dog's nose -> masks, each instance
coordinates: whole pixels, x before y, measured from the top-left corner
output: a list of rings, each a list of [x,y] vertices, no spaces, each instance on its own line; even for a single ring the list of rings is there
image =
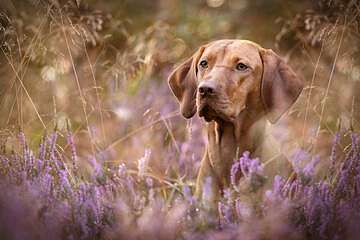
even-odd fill
[[[201,84],[198,89],[200,96],[204,97],[208,96],[213,95],[215,94],[215,90],[214,86],[213,86],[209,84]]]

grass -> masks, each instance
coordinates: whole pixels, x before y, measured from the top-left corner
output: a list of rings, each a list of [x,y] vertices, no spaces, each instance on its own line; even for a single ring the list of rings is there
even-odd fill
[[[359,67],[355,59],[358,53],[353,47],[358,41],[354,26],[357,21],[358,10],[349,7],[347,22],[338,10],[328,17],[326,22],[317,22],[316,14],[326,14],[321,12],[299,15],[280,33],[288,39],[277,44],[290,59],[291,66],[303,75],[308,86],[294,107],[280,123],[272,127],[268,136],[273,152],[269,159],[255,160],[243,153],[239,159],[234,159],[233,175],[240,171],[245,177],[238,181],[233,177],[231,186],[219,203],[215,214],[193,196],[194,184],[205,143],[202,132],[202,120],[196,117],[187,122],[179,116],[177,104],[167,85],[166,78],[175,64],[190,55],[197,46],[213,39],[243,36],[272,48],[275,44],[264,36],[275,36],[274,28],[249,29],[250,24],[263,25],[275,17],[265,12],[252,17],[261,8],[249,2],[245,7],[246,12],[236,11],[224,3],[221,8],[213,8],[205,3],[181,3],[176,7],[157,5],[144,16],[132,8],[133,4],[80,2],[69,2],[59,5],[45,1],[23,2],[17,7],[24,10],[22,14],[10,16],[1,15],[0,120],[1,151],[0,158],[0,236],[4,239],[243,239],[352,239],[357,236],[356,226],[359,222],[359,141],[358,76]],[[265,171],[269,166],[275,168],[278,157],[291,161],[297,177],[276,176]],[[301,7],[295,3],[288,4],[288,11]],[[196,18],[185,17],[189,9],[196,14]],[[312,32],[327,32],[318,40]],[[306,31],[300,27],[304,22],[312,27]],[[288,15],[279,7],[276,15]]]
[[[149,161],[152,153],[148,149],[143,157],[138,160],[137,169],[131,169],[123,163],[109,167],[100,163],[95,159],[91,160],[91,167],[89,172],[85,170],[77,155],[71,131],[66,134],[67,142],[71,149],[70,157],[58,152],[56,143],[59,133],[55,132],[44,137],[36,155],[27,144],[24,133],[20,132],[18,136],[18,148],[10,153],[3,152],[1,156],[0,187],[3,194],[0,199],[1,208],[0,219],[4,224],[0,229],[0,234],[10,240],[24,235],[28,239],[44,239],[50,236],[54,239],[143,239],[175,239],[179,238],[192,239],[202,239],[210,236],[214,239],[234,238],[245,239],[277,239],[281,238],[294,239],[326,239],[339,237],[349,239],[355,235],[359,209],[360,163],[359,134],[350,132],[351,146],[344,158],[339,157],[336,147],[345,136],[339,133],[334,141],[332,153],[328,158],[332,165],[325,179],[315,180],[315,169],[320,158],[309,154],[298,155],[294,162],[297,178],[290,182],[280,176],[275,176],[272,189],[264,191],[263,186],[267,178],[264,174],[262,165],[258,159],[251,159],[248,153],[244,153],[232,168],[232,175],[241,170],[244,177],[238,182],[234,176],[231,187],[225,190],[224,198],[219,201],[219,208],[216,214],[208,209],[206,203],[200,202],[191,194],[192,187],[178,179],[162,178],[153,173]]]

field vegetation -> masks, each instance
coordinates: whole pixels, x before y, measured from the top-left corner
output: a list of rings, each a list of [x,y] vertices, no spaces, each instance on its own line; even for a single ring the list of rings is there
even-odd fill
[[[80,0],[1,0],[0,8],[0,239],[356,239],[359,234],[360,214],[360,3],[353,0],[286,1],[282,0],[203,0],[199,1],[163,0],[110,1]],[[206,140],[203,131],[203,120],[197,117],[187,120],[181,117],[177,103],[168,86],[167,78],[174,66],[189,56],[203,43],[221,38],[235,38],[252,40],[279,53],[305,81],[305,88],[295,105],[276,125],[268,126],[267,140],[272,151],[269,159],[253,159],[248,152],[240,153],[232,167],[231,186],[218,204],[217,214],[210,212],[205,204],[193,196],[195,181]],[[282,174],[277,159],[284,159],[292,165],[296,178]],[[244,176],[239,180],[234,177],[239,171]]]

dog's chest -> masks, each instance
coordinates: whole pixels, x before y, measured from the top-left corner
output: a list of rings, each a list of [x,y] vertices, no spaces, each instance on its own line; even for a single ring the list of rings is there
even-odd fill
[[[233,127],[229,126],[220,126],[217,122],[213,122],[208,124],[208,129],[207,127],[208,135],[208,152],[211,165],[215,168],[220,167],[216,165],[223,165],[232,160],[236,152],[236,147],[237,149],[235,137],[233,133]]]
[[[217,173],[222,175],[227,173],[223,172],[231,168],[233,161],[241,155],[245,151],[249,151],[252,153],[258,152],[258,149],[261,149],[261,145],[264,129],[264,127],[262,123],[250,126],[244,129],[236,129],[236,126],[228,124],[229,125],[223,124],[221,125],[215,122],[211,122],[207,124],[208,143],[207,152],[211,165]],[[240,133],[235,133],[240,130]]]

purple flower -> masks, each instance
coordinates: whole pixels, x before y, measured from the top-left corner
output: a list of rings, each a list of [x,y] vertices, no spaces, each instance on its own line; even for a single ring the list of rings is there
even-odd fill
[[[250,153],[247,151],[245,151],[240,159],[240,166],[242,173],[245,177],[250,177],[254,175],[261,175],[263,171],[263,168],[258,158],[252,159],[250,157]]]
[[[236,189],[238,189],[236,181],[236,175],[238,172],[240,168],[240,163],[239,161],[235,161],[232,165],[231,169],[230,174],[231,185]]]
[[[118,167],[118,175],[121,177],[125,177],[127,174],[127,169],[125,164],[123,163],[121,163]]]
[[[313,177],[314,175],[315,168],[318,163],[319,163],[320,159],[320,157],[318,156],[314,156],[316,157],[313,157],[311,161],[305,165],[305,166],[302,171],[303,174],[308,177]]]
[[[205,183],[204,181],[203,186],[202,199],[209,200],[207,199],[212,199],[213,197],[213,188],[212,190],[213,179],[210,177],[206,177],[205,179]]]
[[[152,202],[154,201],[155,191],[154,193],[153,184],[153,179],[149,177],[147,177],[146,180],[146,184],[149,189],[148,196],[149,201]]]
[[[20,132],[18,136],[19,136],[19,141],[22,148],[22,159],[23,161],[22,166],[22,170],[24,170],[24,172],[27,168],[27,162],[29,159],[29,150],[26,142],[26,138],[24,133],[22,132]]]
[[[183,194],[185,199],[189,204],[193,204],[195,199],[194,198],[191,192],[191,190],[189,186],[187,185],[186,184],[183,188]]]
[[[232,221],[232,214],[231,207],[225,204],[220,201],[218,204],[218,210],[220,217],[220,221],[221,227],[225,227],[224,226],[231,223]]]
[[[41,168],[45,161],[46,151],[47,146],[46,143],[46,138],[45,134],[42,138],[39,149],[39,153],[38,168],[39,166],[38,170],[39,172]]]
[[[146,170],[151,154],[151,149],[146,149],[143,157],[138,160],[138,175],[141,179],[144,175]]]
[[[260,175],[263,173],[263,168],[258,158],[254,158],[256,159],[252,159],[248,168],[249,170],[249,174],[251,175],[255,174]]]
[[[339,132],[338,131],[335,135],[335,136],[333,140],[332,149],[331,147],[330,162],[331,163],[330,172],[332,173],[334,172],[336,157],[337,159],[336,150],[340,140],[340,136],[341,136]]]
[[[50,156],[50,160],[53,159],[54,159],[54,154],[56,149],[56,145],[57,137],[58,135],[56,131],[54,131],[51,135],[49,139],[48,138],[49,152]]]
[[[224,188],[224,192],[223,196],[224,194],[224,199],[226,200],[227,204],[231,204],[233,200],[232,199],[232,192],[230,188],[226,188],[225,190]]]
[[[303,166],[304,162],[308,161],[311,157],[309,153],[304,150],[299,148],[293,154],[291,158],[291,162],[294,170],[298,175],[301,175],[302,174]]]
[[[246,178],[248,174],[248,169],[251,162],[251,158],[249,157],[250,155],[249,151],[245,151],[242,156],[239,161],[240,161],[240,168],[242,172],[242,173]]]
[[[70,182],[68,178],[68,175],[66,171],[64,170],[60,170],[59,172],[60,188],[63,192],[71,193],[72,189]]]
[[[248,218],[250,218],[252,214],[252,210],[251,207],[244,203],[239,199],[238,198],[235,202],[235,208],[237,216],[240,220],[250,219]]]
[[[74,142],[73,133],[72,135],[71,131],[68,131],[67,134],[67,142],[70,147],[71,151],[71,158],[74,171],[75,175],[77,172],[77,157],[76,148]]]
[[[92,165],[94,170],[94,174],[93,175],[95,178],[102,175],[103,171],[102,166],[100,163],[98,163],[97,159],[95,157],[89,156],[90,157],[90,161]]]
[[[38,159],[35,158],[30,148],[26,145],[25,136],[20,134],[18,141],[22,151],[0,154],[0,188],[4,194],[0,196],[0,205],[4,205],[0,212],[0,220],[6,223],[9,219],[26,219],[31,216],[31,226],[37,223],[40,237],[49,233],[65,239],[85,239],[102,238],[104,231],[112,231],[114,226],[120,225],[121,235],[128,228],[140,231],[135,238],[143,234],[142,226],[146,226],[158,216],[163,224],[155,223],[156,227],[155,232],[175,233],[182,237],[182,231],[187,232],[185,237],[197,239],[208,232],[231,238],[240,235],[246,237],[254,232],[264,232],[276,238],[283,239],[288,235],[275,235],[279,231],[302,232],[308,239],[342,239],[356,232],[360,217],[360,160],[359,137],[356,133],[351,133],[351,147],[345,149],[346,155],[342,160],[333,151],[329,157],[330,161],[334,161],[339,167],[334,170],[334,174],[323,179],[315,181],[315,170],[320,158],[299,149],[293,157],[296,172],[313,180],[302,181],[301,176],[293,180],[275,176],[272,188],[264,193],[260,192],[255,193],[235,191],[238,185],[236,175],[242,174],[241,184],[249,184],[255,186],[264,179],[262,166],[258,158],[252,159],[249,152],[244,152],[240,159],[234,161],[230,173],[231,187],[224,189],[222,197],[218,203],[218,215],[209,209],[207,200],[213,200],[213,178],[207,177],[203,184],[203,202],[196,202],[189,187],[176,179],[166,176],[177,187],[183,185],[182,191],[185,201],[177,194],[175,188],[164,186],[159,182],[157,188],[154,188],[154,179],[146,176],[146,171],[151,168],[148,163],[151,152],[145,151],[144,157],[138,160],[138,174],[132,175],[134,170],[128,170],[124,163],[117,166],[107,165],[106,172],[102,172],[102,165],[92,158],[95,175],[102,174],[101,178],[93,178],[87,175],[81,176],[73,175],[76,167],[71,167],[75,160],[70,163],[62,161],[64,155],[56,145],[56,134],[52,134],[40,146]],[[22,201],[32,203],[27,206],[31,211],[24,210]],[[153,238],[151,226],[146,231],[147,237]],[[16,211],[16,206],[10,204],[19,204],[22,211]],[[176,209],[180,206],[182,212],[187,212],[186,217]],[[17,225],[15,231],[21,231],[22,224]],[[163,230],[163,225],[171,225],[169,230]],[[3,215],[9,208],[12,215]],[[219,222],[222,228],[220,232],[216,228]],[[198,227],[206,230],[199,234]],[[117,209],[118,204],[122,203],[123,208]],[[16,189],[7,192],[9,188]],[[341,139],[334,139],[335,143]],[[25,217],[24,212],[30,214]],[[47,224],[38,224],[39,221]]]
[[[283,199],[282,189],[284,185],[284,181],[281,176],[277,175],[274,177],[273,188],[272,190],[267,190],[265,193],[266,198],[273,202],[275,202]]]

